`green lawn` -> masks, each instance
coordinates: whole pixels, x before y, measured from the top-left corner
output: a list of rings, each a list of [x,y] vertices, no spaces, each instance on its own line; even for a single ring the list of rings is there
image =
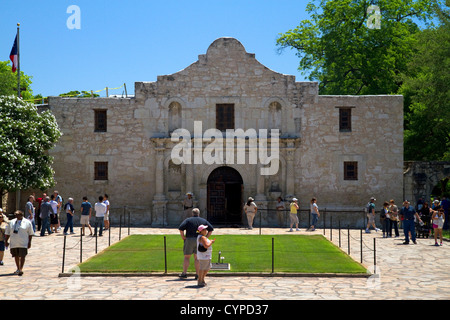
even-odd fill
[[[306,236],[302,235],[217,235],[215,244],[213,246],[213,257],[212,262],[218,262],[218,252],[221,251],[221,256],[226,258],[221,262],[230,263],[230,272],[272,272],[272,238],[274,238],[274,272],[299,273],[367,273],[366,269],[347,255],[321,235]],[[127,272],[165,272],[164,245],[164,235],[131,235],[83,263],[79,266],[82,272],[98,272],[102,273]],[[166,235],[167,261],[167,272],[178,272],[182,271],[183,251],[183,241],[179,235]],[[195,272],[192,258],[189,272]]]

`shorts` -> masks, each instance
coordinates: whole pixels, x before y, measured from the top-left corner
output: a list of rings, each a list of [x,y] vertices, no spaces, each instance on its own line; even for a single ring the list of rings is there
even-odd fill
[[[184,255],[188,255],[197,254],[197,238],[186,238],[186,239],[184,242],[183,251]]]
[[[211,260],[198,260],[199,262],[199,270],[206,271],[211,269]]]
[[[89,225],[89,215],[81,215],[80,220],[80,224],[83,225]]]
[[[443,222],[439,221],[438,224],[433,223],[433,228],[436,229],[442,229],[443,227]]]
[[[104,221],[109,221],[109,212],[106,212],[104,216]]]
[[[58,216],[57,214],[53,214],[51,215],[50,216],[50,224],[54,225],[58,224]]]
[[[27,248],[10,248],[10,252],[13,258],[14,257],[25,257],[28,253],[28,252]]]
[[[368,219],[368,223],[374,223],[375,221],[375,216],[372,214],[367,214]]]
[[[299,219],[297,214],[290,213],[290,221],[291,225],[293,223],[299,223]]]

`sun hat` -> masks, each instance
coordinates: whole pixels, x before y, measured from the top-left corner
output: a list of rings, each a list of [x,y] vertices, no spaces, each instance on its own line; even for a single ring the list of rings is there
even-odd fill
[[[199,233],[205,229],[209,228],[208,227],[207,225],[200,225],[197,230],[198,234]]]

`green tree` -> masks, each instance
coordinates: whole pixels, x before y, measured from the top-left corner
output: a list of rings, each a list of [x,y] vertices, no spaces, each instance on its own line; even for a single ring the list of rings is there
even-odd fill
[[[17,73],[13,73],[11,68],[10,61],[0,61],[0,95],[8,96],[9,95],[13,95],[17,96]],[[21,71],[20,81],[21,91],[21,95],[24,100],[33,99],[33,94],[31,89],[32,77],[25,74]]]
[[[412,56],[414,41],[414,35],[419,29],[417,22],[427,23],[429,19],[433,17],[433,0],[380,0],[374,2],[380,10],[381,15],[379,19],[380,28],[369,28],[367,22],[373,20],[373,12],[367,10],[374,1],[366,0],[343,0],[337,1],[322,0],[310,2],[307,6],[307,11],[312,19],[302,21],[298,27],[280,35],[276,42],[281,52],[285,48],[297,49],[297,54],[300,58],[299,70],[305,74],[309,73],[308,80],[319,81],[319,94],[387,94],[396,93],[401,85],[401,79],[399,75],[406,70],[408,59]]]
[[[407,66],[407,70],[403,75],[403,84],[399,92],[404,95],[407,112],[405,116],[405,160],[450,160],[450,38],[450,17],[448,9],[436,7],[440,23],[438,27],[425,30],[416,35],[417,41],[415,47],[416,51]]]
[[[51,166],[53,159],[48,155],[47,151],[53,147],[61,135],[58,125],[54,117],[50,111],[39,113],[34,105],[11,95],[12,96],[0,96],[0,195],[13,191],[29,189],[45,189],[54,185],[53,170]]]
[[[74,90],[76,91],[72,91],[62,94],[61,94],[58,96],[65,97],[71,97],[84,98],[99,97],[99,95],[97,94],[86,91],[81,91]]]

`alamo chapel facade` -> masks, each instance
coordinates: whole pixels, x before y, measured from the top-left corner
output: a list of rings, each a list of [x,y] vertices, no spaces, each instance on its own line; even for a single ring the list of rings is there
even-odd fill
[[[274,210],[278,196],[286,200],[297,197],[303,210],[309,210],[309,201],[316,196],[319,208],[330,210],[361,211],[372,195],[377,198],[379,208],[384,200],[395,199],[400,202],[403,192],[403,97],[394,95],[366,96],[334,96],[318,95],[318,84],[314,82],[296,82],[295,77],[274,72],[257,61],[254,54],[248,53],[240,42],[233,38],[219,38],[210,45],[206,53],[199,55],[198,60],[183,70],[170,75],[158,76],[156,82],[136,82],[134,98],[72,98],[50,97],[48,107],[55,116],[64,135],[50,153],[54,158],[55,187],[65,199],[72,196],[77,210],[83,196],[87,196],[93,204],[101,194],[107,193],[110,199],[112,216],[126,211],[131,212],[132,224],[158,226],[177,225],[184,219],[183,202],[188,192],[193,194],[194,206],[199,208],[202,216],[217,224],[247,224],[242,204],[251,196],[261,210],[263,223],[269,226],[276,222]],[[214,154],[220,160],[213,163],[195,162],[195,148],[189,149],[192,161],[188,164],[173,160],[173,151],[181,139],[171,138],[181,128],[192,134],[191,145],[206,149],[213,139],[197,142],[199,123],[202,136],[209,129],[216,129],[224,133],[229,129],[257,132],[256,141],[266,143],[269,156],[271,147],[277,146],[279,152],[276,160],[278,169],[274,174],[263,175],[261,169],[269,167],[260,161],[251,161],[250,137],[245,137],[248,145],[245,149],[246,162],[226,161],[224,154],[216,150]],[[270,133],[272,129],[279,129],[279,136],[277,140]],[[263,129],[269,130],[268,138],[263,140]],[[22,200],[28,196],[22,193]]]

